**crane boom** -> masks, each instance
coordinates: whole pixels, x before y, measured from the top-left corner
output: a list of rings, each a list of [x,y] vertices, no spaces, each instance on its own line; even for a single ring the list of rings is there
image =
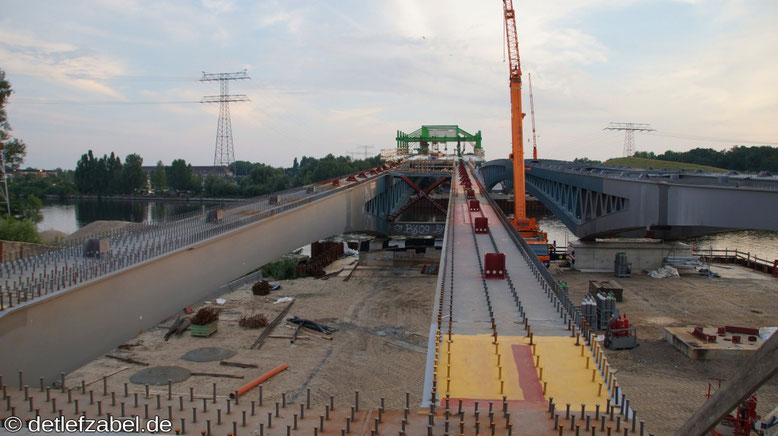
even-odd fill
[[[533,159],[537,160],[537,155],[536,134],[535,124],[534,105],[534,99],[532,90],[531,77],[531,73],[528,73],[529,90],[531,111],[532,140],[533,144]]]
[[[513,169],[514,189],[514,220],[526,219],[524,167],[523,144],[523,117],[521,97],[521,71],[514,9],[512,5],[512,0],[503,0],[506,35],[510,72],[509,84],[510,88],[511,112]]]

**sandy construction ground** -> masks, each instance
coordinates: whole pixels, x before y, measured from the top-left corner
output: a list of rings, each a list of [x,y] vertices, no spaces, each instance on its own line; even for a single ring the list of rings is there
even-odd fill
[[[218,377],[194,376],[173,386],[173,393],[188,396],[192,386],[196,396],[210,396],[215,382],[218,396],[223,397],[276,366],[286,363],[290,368],[263,384],[264,396],[277,399],[283,391],[291,403],[305,401],[306,389],[311,389],[312,403],[322,405],[333,395],[337,404],[352,403],[355,390],[360,390],[361,403],[376,406],[382,397],[386,398],[386,408],[403,408],[406,392],[410,392],[412,405],[420,402],[436,275],[421,275],[418,266],[356,268],[349,280],[336,276],[325,279],[310,278],[279,282],[283,287],[267,296],[254,296],[248,285],[220,297],[226,300],[222,305],[212,302],[193,307],[214,306],[222,309],[217,333],[208,338],[191,337],[189,331],[166,342],[163,337],[178,315],[174,315],[157,327],[142,333],[127,344],[138,344],[127,350],[114,350],[110,354],[129,357],[154,366],[169,365],[180,366],[196,372],[224,373],[245,377],[241,379]],[[304,334],[293,346],[287,338],[269,338],[260,351],[249,349],[263,329],[248,330],[237,326],[240,315],[260,313],[272,321],[288,303],[273,304],[279,297],[294,297],[295,301],[288,315],[315,320],[339,329],[329,341],[315,334]],[[145,386],[129,383],[129,378],[143,367],[102,356],[68,375],[67,386],[74,386],[95,381],[88,389],[102,390],[102,376],[118,372],[108,378],[108,390],[123,395],[125,382],[130,392],[145,393]],[[258,368],[223,367],[217,362],[192,362],[180,359],[186,352],[203,347],[222,347],[238,352],[228,361],[256,364]],[[282,322],[272,335],[290,336],[294,331],[293,327]],[[167,385],[150,387],[152,393],[167,393]]]
[[[685,276],[673,279],[654,279],[645,275],[634,275],[630,278],[618,279],[611,274],[561,271],[554,274],[556,278],[568,282],[571,296],[577,304],[587,292],[589,280],[615,280],[624,287],[624,301],[617,304],[617,308],[628,316],[632,325],[636,326],[640,345],[634,350],[607,351],[610,364],[617,369],[617,376],[639,418],[645,420],[647,429],[657,435],[673,434],[704,402],[708,384],[707,377],[729,378],[741,367],[739,362],[691,360],[663,340],[664,327],[693,325],[716,326],[730,325],[752,327],[778,326],[778,279],[737,266],[727,265],[714,265],[712,269],[723,276],[717,280],[698,276]],[[778,405],[778,377],[774,377],[758,391],[758,412],[765,415]]]

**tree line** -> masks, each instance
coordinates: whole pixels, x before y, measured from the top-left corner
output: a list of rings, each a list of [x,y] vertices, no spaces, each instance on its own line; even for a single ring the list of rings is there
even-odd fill
[[[657,155],[653,152],[635,152],[635,157],[655,159],[676,162],[710,166],[744,172],[754,172],[767,171],[773,173],[778,173],[778,148],[769,146],[735,146],[730,149],[718,151],[711,148],[697,148],[684,152],[677,152],[668,150],[661,154]]]
[[[76,189],[83,194],[109,195],[122,194],[136,194],[147,186],[146,176],[142,168],[143,159],[137,154],[128,154],[123,165],[121,159],[113,153],[96,158],[90,149],[77,163],[74,175]]]
[[[147,178],[142,166],[144,160],[137,154],[128,155],[123,164],[120,158],[113,153],[97,158],[90,149],[78,162],[72,176],[73,183],[69,184],[67,171],[58,176],[50,176],[45,180],[31,180],[16,189],[33,191],[37,194],[47,194],[68,195],[72,193],[104,196],[117,195],[146,195],[150,189],[154,195],[161,196],[176,194],[184,191],[192,195],[201,195],[207,197],[253,197],[331,179],[382,165],[380,156],[359,160],[330,154],[320,159],[304,156],[300,160],[295,157],[291,167],[285,168],[246,161],[236,161],[229,166],[233,177],[220,177],[209,174],[204,180],[201,175],[193,174],[192,165],[181,159],[177,159],[167,166],[159,160]]]

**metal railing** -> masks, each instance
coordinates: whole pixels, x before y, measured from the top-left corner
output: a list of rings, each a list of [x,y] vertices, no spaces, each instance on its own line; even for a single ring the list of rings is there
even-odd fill
[[[694,247],[692,252],[694,256],[700,257],[708,263],[729,263],[741,265],[753,269],[758,270],[778,276],[778,259],[770,260],[761,258],[748,252],[741,251],[737,249],[731,250],[727,248],[721,249],[712,249],[714,248],[703,249]]]
[[[578,307],[574,304],[566,288],[560,287],[558,283],[510,221],[508,217],[497,204],[476,175],[474,178],[482,195],[486,198],[532,272],[535,278],[554,306],[561,315],[564,323],[568,325],[572,335],[576,330],[580,334],[595,360],[595,365],[606,384],[606,389],[614,400],[614,407],[618,405],[622,413],[634,423],[636,418],[636,412],[630,408],[629,401],[610,370],[604,353],[595,339],[596,330],[589,326]],[[471,167],[475,175],[475,168]]]
[[[199,211],[182,214],[166,219],[129,225],[121,229],[115,229],[88,235],[68,241],[58,248],[0,264],[0,311],[10,309],[42,297],[162,256],[203,241],[241,228],[275,215],[289,211],[349,189],[384,175],[384,170],[363,179],[342,184],[319,184],[300,187],[252,198],[244,202],[234,203],[222,209],[222,218],[217,221],[207,221],[208,212],[220,208],[216,206]],[[108,249],[94,257],[88,257],[84,245],[90,238],[107,240]]]

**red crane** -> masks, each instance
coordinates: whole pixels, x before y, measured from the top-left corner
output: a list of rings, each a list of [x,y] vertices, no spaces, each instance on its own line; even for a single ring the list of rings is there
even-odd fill
[[[511,108],[512,146],[514,198],[514,216],[511,221],[539,259],[548,263],[550,259],[546,234],[537,227],[535,220],[527,217],[526,204],[525,170],[523,144],[523,119],[521,91],[522,83],[515,15],[511,0],[503,0],[507,45],[510,73],[509,79]]]
[[[503,0],[504,12],[504,20],[506,28],[507,48],[510,72],[509,81],[510,88],[512,140],[514,195],[514,216],[516,220],[526,218],[523,142],[523,117],[521,95],[522,83],[515,15],[511,0]]]
[[[531,112],[532,138],[533,148],[533,159],[537,161],[537,156],[536,133],[535,125],[534,106],[534,101],[531,82],[531,73],[528,73],[529,85],[530,100]]]

